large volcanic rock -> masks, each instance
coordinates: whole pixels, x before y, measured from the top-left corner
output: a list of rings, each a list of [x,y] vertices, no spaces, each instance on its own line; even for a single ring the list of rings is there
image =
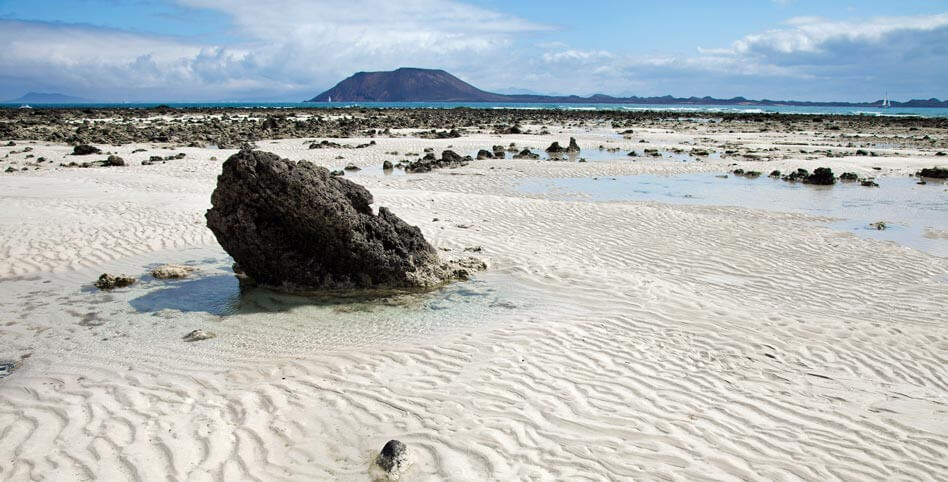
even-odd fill
[[[373,196],[363,187],[345,179],[331,176],[328,170],[306,161],[292,162],[267,152],[244,150],[232,156],[225,162],[212,198],[212,207],[206,214],[208,226],[245,275],[255,284],[295,291],[360,288],[414,288],[435,286],[451,278],[465,277],[450,266],[440,264],[436,253],[417,227],[411,226],[382,206],[375,215],[370,206]]]

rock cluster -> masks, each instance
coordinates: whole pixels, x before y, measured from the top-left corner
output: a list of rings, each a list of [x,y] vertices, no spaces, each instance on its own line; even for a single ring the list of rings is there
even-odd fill
[[[364,187],[340,177],[332,176],[328,170],[305,161],[293,162],[266,152],[244,150],[233,155],[226,161],[211,199],[212,207],[206,214],[207,224],[222,246],[236,261],[245,285],[255,284],[291,291],[307,291],[333,289],[355,289],[430,288],[459,277],[451,263],[441,263],[434,249],[424,238],[419,229],[406,223],[386,208],[380,207],[376,215],[372,209],[373,196]]]
[[[410,173],[418,173],[429,172],[434,169],[445,168],[454,168],[464,166],[473,160],[469,155],[463,157],[451,150],[446,150],[442,152],[440,160],[436,158],[433,153],[429,152],[421,159],[408,163],[405,167],[405,172]]]
[[[130,286],[138,280],[134,277],[123,274],[115,276],[104,272],[95,283],[96,287],[102,290],[108,290]]]
[[[930,168],[923,168],[915,174],[920,177],[936,178],[941,179],[948,179],[948,168],[934,167]]]

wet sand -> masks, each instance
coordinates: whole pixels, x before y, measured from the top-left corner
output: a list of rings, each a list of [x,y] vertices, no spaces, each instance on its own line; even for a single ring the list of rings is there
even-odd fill
[[[948,329],[943,322],[948,300],[948,259],[885,240],[855,235],[808,212],[643,200],[595,200],[576,192],[525,192],[525,181],[647,175],[721,175],[738,168],[762,171],[824,167],[886,182],[944,162],[947,138],[938,121],[880,120],[767,116],[710,123],[661,118],[597,119],[586,113],[568,116],[530,112],[517,122],[528,134],[497,134],[497,125],[457,123],[461,138],[419,138],[429,126],[392,127],[391,134],[340,138],[312,135],[281,139],[255,138],[257,148],[339,169],[351,162],[364,170],[346,174],[447,253],[469,252],[487,260],[491,270],[471,282],[392,306],[348,301],[310,305],[264,293],[241,298],[228,271],[229,261],[203,223],[220,163],[236,150],[187,146],[198,139],[97,145],[104,154],[74,157],[64,139],[2,137],[0,159],[18,170],[0,176],[0,360],[23,360],[0,384],[0,474],[2,480],[151,480],[157,473],[188,480],[368,480],[371,461],[385,442],[395,437],[411,446],[416,460],[407,480],[566,479],[804,480],[937,479],[948,473]],[[377,166],[449,148],[463,155],[496,145],[539,148],[572,137],[585,149],[617,148],[615,159],[590,156],[589,162],[491,159],[425,174],[385,175]],[[154,265],[169,262],[198,265],[196,278],[172,282],[149,280],[109,294],[90,286],[103,270],[143,276]],[[60,167],[61,163],[104,159],[106,150],[124,158],[128,167]],[[186,344],[180,338],[198,327],[218,334],[214,339]],[[686,158],[625,155],[645,148],[687,154]],[[310,143],[325,139],[366,148],[308,149]],[[140,161],[181,153],[186,157],[143,166]],[[510,126],[518,120],[503,113],[496,123]]]

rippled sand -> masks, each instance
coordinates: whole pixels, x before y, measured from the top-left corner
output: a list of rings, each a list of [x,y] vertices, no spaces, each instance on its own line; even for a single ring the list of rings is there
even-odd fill
[[[365,184],[382,204],[421,229],[436,247],[456,253],[479,246],[492,269],[473,282],[392,306],[354,302],[308,306],[267,294],[240,299],[223,253],[202,221],[220,164],[232,151],[190,148],[161,151],[149,145],[112,147],[133,164],[127,168],[49,169],[0,177],[0,359],[23,359],[22,367],[0,381],[0,480],[368,480],[371,461],[385,442],[395,437],[411,446],[416,460],[407,480],[619,479],[658,480],[948,480],[948,260],[880,240],[866,239],[816,223],[807,214],[647,202],[565,201],[516,189],[524,178],[724,172],[733,159],[680,162],[650,159],[565,163],[501,160],[478,161],[465,168],[423,175],[382,176],[370,169],[350,177]],[[399,157],[384,152],[452,147],[462,153],[496,144],[542,147],[569,134],[550,136],[476,136],[448,140],[376,139],[379,145],[361,150],[307,150],[302,140],[264,141],[258,148],[339,168],[350,161],[368,168]],[[934,162],[923,152],[905,152],[899,158],[775,159],[767,169],[823,166],[896,176]],[[196,278],[178,282],[153,281],[105,295],[89,287],[102,270],[143,276],[155,263],[191,263],[201,268]],[[582,146],[605,144],[638,149],[643,145],[604,131],[574,132]],[[638,135],[667,148],[696,140],[657,131]],[[186,160],[139,167],[140,157],[186,151]],[[180,337],[199,327],[219,334],[212,340],[185,344]],[[58,160],[69,147],[36,143],[36,153]]]

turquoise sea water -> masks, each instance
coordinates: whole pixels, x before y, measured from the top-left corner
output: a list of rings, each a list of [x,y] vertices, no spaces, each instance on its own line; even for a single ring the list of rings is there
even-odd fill
[[[888,116],[948,117],[948,108],[908,108],[896,107],[887,109],[860,107],[769,106],[759,106],[656,104],[601,104],[593,103],[583,104],[561,103],[538,104],[528,103],[398,102],[336,102],[332,103],[318,102],[230,102],[208,103],[156,103],[93,103],[71,104],[42,104],[32,105],[33,108],[119,108],[142,109],[165,105],[175,108],[259,108],[282,109],[311,108],[344,108],[351,107],[384,108],[449,109],[459,107],[479,109],[517,109],[532,110],[543,109],[613,111],[647,111],[745,113],[820,114]],[[0,108],[18,108],[21,104],[0,104]]]

